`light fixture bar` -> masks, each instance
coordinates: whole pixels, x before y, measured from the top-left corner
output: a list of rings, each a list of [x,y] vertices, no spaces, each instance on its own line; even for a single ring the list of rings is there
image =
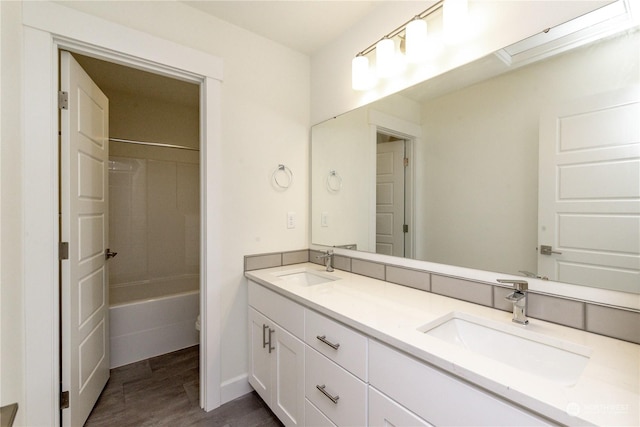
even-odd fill
[[[415,19],[423,19],[427,17],[443,7],[444,0],[440,0],[432,6],[427,9],[419,14],[413,17],[395,29],[384,37],[383,38],[387,38],[391,39],[404,31],[409,23]],[[370,45],[362,51],[356,55],[366,55],[374,50],[379,40],[374,43]]]

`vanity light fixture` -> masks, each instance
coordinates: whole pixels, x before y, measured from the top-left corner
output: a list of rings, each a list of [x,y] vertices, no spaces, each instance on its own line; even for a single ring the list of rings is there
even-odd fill
[[[406,39],[405,43],[405,52],[408,62],[413,63],[417,63],[426,59],[425,52],[427,48],[427,22],[418,16],[416,16],[406,27],[406,31],[405,35]]]
[[[375,86],[376,78],[387,78],[393,76],[404,64],[405,58],[400,59],[402,53],[396,53],[394,38],[404,33],[405,43],[406,61],[414,63],[421,62],[429,58],[429,51],[431,44],[427,35],[427,23],[425,19],[436,11],[443,9],[443,21],[444,33],[448,35],[461,33],[465,32],[468,21],[468,0],[441,0],[386,35],[381,39],[358,53],[352,62],[352,86],[354,90],[367,90]],[[376,50],[376,59],[375,70],[369,66],[367,55]],[[460,38],[450,36],[449,40]]]
[[[394,74],[395,50],[395,45],[393,40],[388,37],[385,37],[376,43],[376,63],[377,77],[382,78],[390,77]]]
[[[365,90],[369,89],[373,85],[371,72],[369,66],[369,61],[367,57],[359,54],[352,61],[352,86],[354,90]]]

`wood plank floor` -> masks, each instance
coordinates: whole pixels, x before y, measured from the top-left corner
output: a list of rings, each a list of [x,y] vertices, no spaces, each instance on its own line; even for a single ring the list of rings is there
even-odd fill
[[[116,426],[120,427],[149,426],[177,426],[276,427],[283,426],[254,391],[207,413],[199,407],[199,345],[131,364],[111,370],[111,377],[88,419],[85,426],[89,427]]]

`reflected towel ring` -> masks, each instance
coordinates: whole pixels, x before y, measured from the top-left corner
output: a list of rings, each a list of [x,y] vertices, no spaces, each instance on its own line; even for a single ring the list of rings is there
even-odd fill
[[[342,187],[342,177],[334,170],[330,170],[326,180],[327,189],[331,192],[336,193],[340,191]]]
[[[293,178],[293,174],[291,170],[286,166],[280,163],[277,168],[273,171],[272,175],[272,179],[277,187],[284,189],[288,189],[292,182]]]

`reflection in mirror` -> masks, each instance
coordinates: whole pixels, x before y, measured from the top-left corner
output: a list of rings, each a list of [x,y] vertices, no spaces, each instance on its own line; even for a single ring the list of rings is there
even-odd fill
[[[502,273],[531,275],[577,284],[640,294],[640,107],[638,86],[640,82],[640,33],[634,28],[555,55],[551,51],[535,62],[528,58],[528,65],[504,58],[514,51],[507,49],[436,78],[313,127],[312,132],[312,243],[320,245],[344,247]],[[330,189],[331,171],[339,172],[342,184],[337,192]]]

